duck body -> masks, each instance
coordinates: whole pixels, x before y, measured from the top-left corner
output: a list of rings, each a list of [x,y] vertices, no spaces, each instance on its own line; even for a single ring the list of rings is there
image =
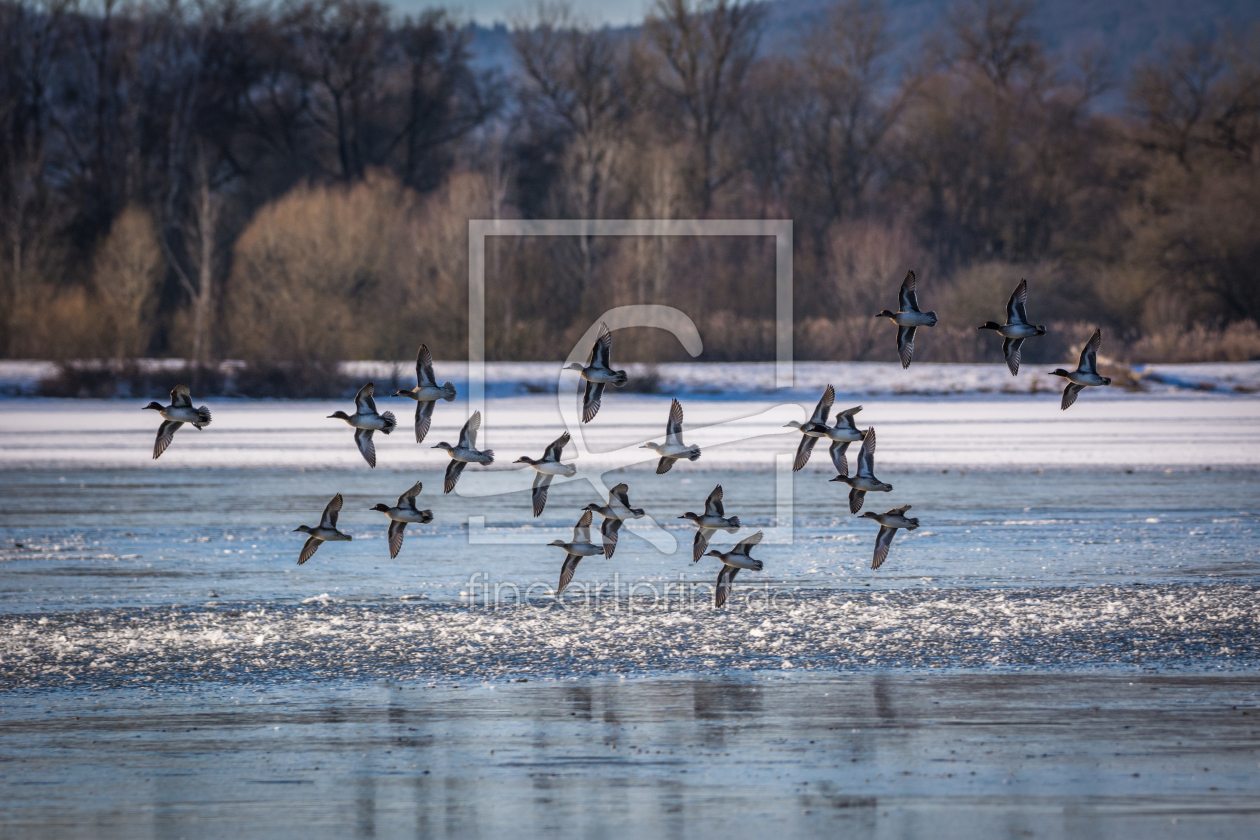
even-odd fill
[[[654,450],[660,457],[656,470],[656,474],[664,474],[671,469],[675,461],[684,458],[690,461],[696,461],[701,455],[700,446],[684,444],[682,437],[683,413],[681,403],[673,398],[667,424],[667,433],[665,442],[661,444],[649,442],[639,447]]]
[[[622,483],[613,487],[609,494],[608,503],[602,506],[596,503],[588,504],[583,510],[601,515],[604,519],[601,529],[605,557],[611,559],[614,553],[618,539],[620,527],[627,519],[636,519],[645,516],[645,510],[631,506],[628,496],[628,485]]]
[[[383,414],[369,413],[358,413],[348,415],[341,411],[336,411],[333,415],[329,415],[329,419],[335,418],[343,420],[349,425],[357,430],[380,431],[389,434],[396,426],[396,422],[391,412],[387,412]]]
[[[330,501],[323,512],[319,525],[314,527],[302,525],[293,531],[307,534],[308,538],[301,551],[297,563],[301,565],[308,561],[323,542],[334,541],[352,541],[352,536],[341,532],[337,527],[337,520],[343,504],[343,498],[341,494],[337,494]]]
[[[723,565],[719,572],[715,593],[715,608],[722,608],[733,588],[733,582],[740,569],[759,571],[763,570],[763,562],[751,557],[751,549],[760,543],[763,537],[763,532],[759,531],[749,537],[742,540],[729,552],[709,551],[707,556],[717,557]]]
[[[409,398],[417,402],[415,418],[415,427],[416,443],[422,443],[429,430],[434,406],[436,400],[453,401],[456,397],[456,390],[453,384],[448,381],[440,385],[435,382],[432,357],[426,345],[421,344],[417,356],[417,386],[410,390],[397,390],[393,396]]]
[[[883,310],[875,317],[886,317],[899,327],[931,327],[936,325],[938,321],[937,313],[933,312],[903,311],[894,312],[887,310]]]
[[[481,414],[478,410],[469,419],[462,428],[457,445],[453,446],[444,441],[431,448],[443,449],[451,457],[451,462],[447,467],[444,484],[444,493],[449,493],[454,489],[465,466],[470,463],[485,465],[494,464],[494,450],[476,450],[476,438],[481,422]]]
[[[1097,371],[1097,354],[1101,341],[1101,331],[1097,329],[1083,349],[1080,358],[1077,369],[1070,371],[1059,368],[1050,373],[1067,379],[1068,383],[1063,393],[1061,409],[1065,410],[1074,404],[1079,393],[1086,387],[1108,386],[1113,382],[1110,378],[1100,375]]]
[[[790,421],[784,427],[796,429],[804,435],[798,446],[794,461],[793,471],[799,471],[807,464],[814,446],[818,440],[827,437],[829,430],[827,423],[828,416],[834,401],[834,388],[829,384],[810,418],[807,422]]]
[[[397,557],[402,548],[406,524],[427,524],[433,520],[432,510],[419,510],[415,500],[422,490],[422,482],[417,482],[399,497],[395,506],[391,507],[382,503],[373,506],[372,510],[385,513],[390,522],[388,534],[391,559]]]
[[[585,365],[574,362],[564,369],[577,371],[587,383],[584,390],[582,422],[586,423],[594,419],[600,408],[604,388],[608,383],[620,388],[629,380],[626,371],[612,369],[610,361],[611,345],[611,334],[606,324],[601,322],[597,338]]]
[[[1036,326],[1025,324],[997,324],[996,322],[988,321],[978,329],[993,330],[1003,337],[1009,339],[1023,339],[1045,335],[1047,331],[1045,327],[1040,325]]]
[[[522,463],[526,463],[538,472],[544,475],[570,477],[574,476],[577,471],[576,467],[570,464],[543,460],[534,460],[530,459],[526,456],[521,456],[517,462]]]
[[[590,528],[592,520],[592,514],[589,510],[584,512],[575,527],[572,541],[553,540],[549,545],[563,549],[566,553],[556,593],[557,598],[562,593],[571,581],[582,558],[604,553],[604,547],[592,543],[590,537]]]
[[[851,513],[856,514],[861,510],[866,492],[889,492],[893,489],[892,485],[880,481],[874,474],[874,455],[876,447],[876,436],[873,428],[868,428],[864,436],[859,456],[856,474],[852,476],[847,475],[847,464],[841,451],[838,458],[833,450],[833,459],[839,474],[830,481],[844,483],[850,487],[849,501]],[[834,446],[847,446],[847,444],[838,444]]]
[[[888,310],[882,310],[874,317],[887,317],[898,327],[897,341],[899,356],[904,368],[908,368],[912,360],[916,329],[920,327],[934,327],[938,319],[935,311],[925,312],[920,311],[917,296],[915,271],[911,270],[907,273],[899,292],[899,310],[895,312]]]
[[[536,460],[526,456],[519,457],[516,462],[527,464],[538,473],[534,479],[532,490],[533,513],[536,517],[541,515],[545,506],[550,484],[554,476],[572,477],[577,471],[575,466],[561,463],[562,451],[570,440],[569,432],[564,432],[560,437],[547,446],[542,458]]]
[[[1044,335],[1048,332],[1043,325],[1033,325],[1029,323],[1026,307],[1027,297],[1027,281],[1023,278],[1012,294],[1007,305],[1007,324],[1001,324],[991,321],[987,321],[977,329],[994,331],[1003,337],[1003,354],[1012,375],[1017,375],[1021,359],[1023,340]]]
[[[189,387],[179,383],[170,393],[172,403],[167,407],[153,400],[141,410],[156,410],[163,419],[156,436],[152,458],[156,460],[169,446],[176,431],[185,423],[190,424],[200,431],[211,423],[211,413],[207,406],[193,407]]]
[[[698,561],[708,547],[709,541],[718,530],[734,534],[741,528],[739,516],[725,517],[722,485],[717,485],[706,500],[703,515],[688,511],[678,518],[692,522],[698,529],[693,544],[693,562]]]
[[[910,504],[890,510],[882,514],[868,511],[861,516],[873,520],[881,525],[876,541],[871,569],[879,569],[887,558],[893,537],[898,529],[914,530],[919,527],[919,519],[906,517],[904,513],[910,509]]]
[[[377,431],[389,435],[396,426],[396,420],[392,412],[378,413],[373,399],[374,383],[369,382],[360,388],[355,397],[355,413],[349,415],[339,410],[328,416],[328,419],[341,419],[356,430],[354,437],[360,453],[371,468],[376,467],[376,455],[372,434]]]

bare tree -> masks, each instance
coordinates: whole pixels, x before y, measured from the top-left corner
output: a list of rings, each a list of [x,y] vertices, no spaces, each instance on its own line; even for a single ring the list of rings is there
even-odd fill
[[[810,98],[803,115],[800,139],[807,181],[825,190],[825,218],[838,220],[862,215],[869,185],[888,157],[886,142],[910,98],[918,91],[920,78],[910,74],[892,94],[884,93],[887,56],[891,47],[885,15],[879,0],[844,0],[833,7],[825,27],[806,39],[805,69],[808,75]]]
[[[720,144],[728,124],[739,111],[744,84],[757,53],[763,15],[762,7],[737,0],[659,0],[645,23],[646,33],[666,65],[660,85],[678,108],[697,154],[696,190],[702,210],[707,213],[712,208],[714,193],[735,174],[731,163],[722,158]]]
[[[607,30],[590,28],[574,22],[565,6],[540,6],[537,21],[531,25],[518,24],[514,31],[514,44],[527,80],[520,90],[523,104],[564,146],[559,168],[560,203],[564,210],[583,220],[604,217],[612,183],[621,162],[626,124],[637,103],[638,88],[626,49]],[[596,237],[589,233],[577,237],[581,261],[579,300],[592,283],[597,255]]]
[[[118,217],[96,254],[94,262],[94,284],[97,293],[104,303],[115,337],[115,353],[118,358],[129,358],[144,353],[152,330],[150,319],[162,262],[161,250],[153,221],[147,212],[135,205],[129,205]]]
[[[45,144],[53,118],[51,95],[52,79],[64,40],[66,0],[47,2],[18,0],[0,5],[0,53],[6,57],[0,61],[0,208],[0,228],[7,252],[0,266],[0,300],[4,301],[3,339],[10,355],[17,351],[17,320],[28,304],[28,291],[31,284],[29,245],[35,231],[48,225],[56,216],[46,175]]]

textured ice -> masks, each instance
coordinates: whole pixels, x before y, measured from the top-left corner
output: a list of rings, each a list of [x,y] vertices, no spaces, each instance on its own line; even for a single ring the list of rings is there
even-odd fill
[[[549,600],[483,607],[453,604],[339,605],[315,598],[309,606],[226,604],[210,608],[95,610],[32,617],[0,616],[0,685],[9,690],[53,684],[116,685],[157,680],[165,682],[222,681],[269,682],[316,679],[502,679],[797,669],[812,670],[955,668],[1062,670],[1149,666],[1209,669],[1254,667],[1253,652],[1260,643],[1260,589],[1252,585],[1096,587],[1076,589],[908,591],[873,593],[737,593],[728,610],[712,611],[706,592],[665,599],[623,598],[558,605]]]

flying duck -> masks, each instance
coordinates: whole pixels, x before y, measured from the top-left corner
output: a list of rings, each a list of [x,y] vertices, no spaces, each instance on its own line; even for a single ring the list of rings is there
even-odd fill
[[[373,399],[374,385],[371,381],[357,391],[355,398],[356,413],[348,416],[340,409],[327,417],[341,419],[355,429],[355,441],[362,455],[371,468],[376,467],[376,456],[372,432],[381,431],[388,436],[396,426],[396,419],[392,412],[378,413]]]
[[[562,568],[558,587],[556,593],[557,598],[561,594],[571,581],[582,557],[591,556],[605,553],[602,546],[590,543],[590,527],[592,520],[592,515],[589,510],[584,512],[574,529],[572,542],[566,543],[560,540],[553,541],[550,545],[562,548],[567,552]]]
[[[829,384],[819,401],[810,419],[804,424],[797,421],[791,421],[783,427],[799,430],[803,436],[798,446],[792,471],[799,471],[807,464],[813,449],[819,438],[827,437],[829,429],[827,423],[830,410],[834,402],[835,393],[833,387]]]
[[[690,511],[677,518],[689,520],[698,528],[693,545],[693,562],[698,561],[708,547],[709,540],[718,529],[734,534],[740,529],[740,519],[736,516],[726,518],[724,514],[723,499],[723,489],[721,485],[717,485],[706,500],[703,515],[698,515]]]
[[[586,382],[583,400],[583,410],[582,423],[589,423],[599,411],[605,384],[611,384],[621,388],[629,378],[624,370],[613,370],[610,366],[611,334],[606,324],[601,322],[599,333],[593,346],[586,366],[573,362],[564,369],[578,371]]]
[[[680,403],[676,398],[672,400],[666,431],[667,433],[664,445],[650,442],[640,447],[655,450],[660,457],[656,470],[656,474],[663,474],[669,471],[677,459],[685,458],[693,462],[701,456],[701,448],[695,445],[685,445],[682,440],[683,411]]]
[[[1034,326],[1029,323],[1026,309],[1027,291],[1027,279],[1022,279],[1007,303],[1007,324],[1002,325],[989,321],[977,329],[988,329],[993,330],[1003,337],[1003,353],[1012,375],[1017,375],[1020,363],[1022,344],[1026,338],[1044,335],[1047,331],[1043,325]]]
[[[319,526],[313,528],[303,525],[296,528],[294,532],[301,532],[310,535],[299,554],[298,565],[302,565],[310,559],[324,541],[351,541],[353,537],[342,532],[337,529],[337,519],[343,505],[343,499],[341,494],[337,494],[330,501],[323,512]]]
[[[398,397],[406,397],[417,401],[415,416],[415,434],[417,443],[422,443],[430,428],[431,419],[436,400],[454,401],[456,397],[456,389],[449,380],[438,387],[435,380],[432,357],[426,345],[421,344],[417,356],[417,386],[410,390],[397,390],[393,396]]]
[[[915,332],[917,327],[934,327],[938,320],[936,312],[921,312],[917,301],[915,272],[911,269],[904,279],[899,294],[899,311],[882,310],[874,317],[888,317],[898,326],[897,342],[899,357],[904,369],[909,367],[913,356]]]
[[[707,556],[717,557],[723,564],[718,577],[715,593],[715,608],[721,608],[726,601],[733,587],[733,582],[740,568],[758,571],[763,569],[762,561],[752,558],[750,552],[753,547],[759,544],[763,537],[763,532],[759,531],[742,540],[730,551],[725,553],[715,550],[709,551]]]
[[[481,413],[477,410],[462,428],[457,445],[453,447],[444,441],[432,447],[445,450],[452,459],[445,472],[444,493],[450,493],[455,487],[463,470],[468,462],[488,465],[494,462],[494,450],[476,450],[476,437],[481,424]]]
[[[185,423],[190,423],[200,430],[211,423],[211,411],[205,406],[193,408],[189,387],[178,383],[170,393],[171,406],[164,406],[153,400],[141,410],[151,409],[158,411],[163,420],[157,433],[152,457],[155,461],[169,446],[176,431]]]
[[[538,472],[534,479],[532,493],[533,513],[535,517],[541,516],[546,503],[550,483],[556,474],[571,478],[578,471],[573,465],[560,463],[561,453],[570,440],[570,435],[567,431],[547,446],[541,459],[535,460],[523,455],[514,463],[526,463]]]
[[[857,429],[854,418],[855,414],[862,410],[862,406],[857,406],[838,413],[835,418],[835,425],[827,429],[827,436],[832,442],[828,453],[839,475],[848,475],[847,452],[849,444],[853,442],[859,442],[864,439],[865,433]]]
[[[605,518],[601,528],[605,558],[612,558],[617,543],[619,529],[626,519],[643,517],[645,513],[644,509],[630,507],[628,496],[628,485],[622,483],[613,487],[609,493],[607,505],[601,506],[596,503],[589,504],[583,509],[592,513],[598,513]]]
[[[408,523],[427,524],[433,520],[432,510],[419,510],[416,505],[416,497],[422,492],[422,482],[416,482],[412,487],[398,497],[396,506],[390,507],[382,503],[375,504],[371,509],[385,513],[390,521],[388,532],[390,556],[395,559],[400,552],[403,543],[405,527]]]
[[[874,475],[874,454],[876,446],[876,436],[873,428],[869,428],[866,433],[858,457],[856,476],[849,477],[846,471],[840,472],[841,465],[837,464],[838,475],[830,481],[846,483],[851,487],[849,498],[851,513],[857,514],[863,505],[865,492],[888,492],[893,489],[892,485],[881,482]]]
[[[909,518],[903,515],[910,509],[911,505],[907,505],[889,510],[882,514],[868,511],[861,517],[876,520],[881,526],[876,539],[872,565],[872,569],[879,569],[888,556],[892,539],[895,535],[897,529],[916,530],[919,526],[919,520],[915,518]]]
[[[1069,380],[1062,395],[1061,410],[1065,410],[1074,404],[1080,392],[1087,386],[1109,386],[1112,380],[1097,373],[1097,354],[1101,341],[1101,331],[1097,329],[1082,350],[1077,369],[1071,372],[1060,368],[1052,371],[1053,375],[1064,377]]]

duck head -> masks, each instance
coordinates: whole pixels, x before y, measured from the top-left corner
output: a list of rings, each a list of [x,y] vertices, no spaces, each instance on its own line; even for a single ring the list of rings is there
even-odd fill
[[[638,448],[643,448],[657,450],[660,448],[660,445],[653,442],[648,442]]]
[[[895,317],[896,313],[885,309],[876,314],[874,317]]]
[[[512,463],[517,463],[534,464],[535,462],[532,458],[522,455]]]
[[[799,430],[805,425],[800,422],[793,420],[784,425],[784,428],[790,428]]]
[[[848,483],[848,477],[838,475],[829,481],[834,482]]]
[[[688,520],[694,522],[698,521],[701,517],[697,514],[693,512],[687,512],[677,518]]]
[[[344,411],[338,410],[333,413],[334,414],[329,415],[327,419],[341,419],[347,421],[351,418]]]
[[[712,556],[721,559],[722,555],[719,551],[715,550],[710,550],[703,556]]]
[[[547,545],[554,546],[564,548],[567,550],[568,546],[562,540],[556,539]]]
[[[404,390],[400,389],[390,396],[399,397],[407,397],[412,395],[412,391]]]
[[[157,402],[151,402],[142,408],[142,410],[152,409],[160,411],[164,409],[164,406]]]
[[[987,321],[977,329],[982,330],[1000,330],[1002,326],[992,321]]]
[[[564,370],[582,371],[586,369],[582,364],[574,362],[576,363],[571,363],[564,368]]]
[[[1051,371],[1051,375],[1066,377],[1070,376],[1070,372],[1061,368]]]
[[[388,506],[382,503],[375,504],[370,510],[384,512],[388,513],[390,509]]]
[[[300,532],[309,534],[312,533],[312,529],[308,526],[302,525],[293,530],[296,532]]]
[[[865,518],[874,520],[877,519],[877,513],[870,511],[868,511],[861,514],[859,518]]]
[[[591,503],[582,508],[583,511],[589,511],[593,513],[597,513],[601,511],[601,506],[596,503]]]
[[[453,447],[449,443],[445,442],[441,442],[430,448],[443,449],[449,453]]]

